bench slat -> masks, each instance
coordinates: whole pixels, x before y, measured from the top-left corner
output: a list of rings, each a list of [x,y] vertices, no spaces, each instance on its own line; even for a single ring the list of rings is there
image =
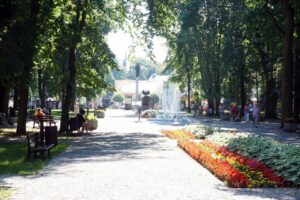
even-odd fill
[[[29,160],[30,159],[30,155],[34,153],[36,155],[35,153],[39,153],[41,154],[43,159],[44,159],[44,154],[47,150],[48,152],[48,157],[51,158],[50,153],[50,149],[56,145],[54,144],[50,144],[42,146],[40,146],[40,138],[39,133],[32,133],[34,134],[29,134],[27,135],[28,149],[27,159]]]

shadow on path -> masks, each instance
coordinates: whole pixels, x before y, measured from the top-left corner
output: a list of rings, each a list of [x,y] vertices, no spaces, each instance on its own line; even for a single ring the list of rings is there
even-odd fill
[[[164,147],[159,145],[160,141],[166,140],[163,135],[159,135],[144,133],[128,133],[124,134],[110,133],[105,133],[107,134],[96,135],[80,138],[80,140],[76,141],[72,144],[72,148],[50,163],[49,168],[53,167],[56,168],[63,165],[70,165],[78,163],[93,162],[97,163],[100,162],[112,162],[125,160],[130,159],[142,159],[146,158],[144,152],[145,151],[161,151],[168,150]],[[47,170],[43,170],[43,172],[39,175],[46,175],[48,174]],[[50,174],[53,172],[49,172]]]
[[[159,145],[167,140],[163,135],[159,135],[147,133],[131,133],[121,134],[112,132],[103,134],[96,133],[96,134],[80,138],[76,141],[73,141],[70,149],[63,153],[52,159],[44,169],[35,175],[24,176],[16,175],[3,175],[0,179],[0,185],[6,185],[5,179],[16,177],[22,177],[26,179],[32,179],[39,178],[56,174],[65,173],[54,170],[61,167],[71,170],[74,169],[74,164],[94,163],[113,162],[131,159],[144,159],[148,157],[143,153],[146,151],[160,151],[169,150],[163,145]]]

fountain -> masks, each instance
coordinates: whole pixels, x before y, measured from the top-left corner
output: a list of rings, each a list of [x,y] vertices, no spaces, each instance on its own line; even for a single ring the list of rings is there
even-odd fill
[[[164,114],[169,115],[173,115],[173,116],[180,112],[180,94],[179,87],[173,83],[170,83],[164,82],[163,88],[162,101],[162,109]]]
[[[157,116],[156,120],[171,121],[175,123],[186,123],[190,121],[182,115],[182,113],[180,113],[180,93],[178,85],[174,83],[164,82],[163,88],[162,99],[162,112],[159,112]]]
[[[164,81],[163,83],[161,101],[161,110],[158,111],[149,109],[144,111],[147,115],[148,120],[151,121],[162,121],[170,122],[176,124],[185,124],[190,123],[190,119],[186,117],[185,113],[180,112],[180,92],[179,87],[177,84],[169,82],[170,81]],[[150,116],[148,115],[152,116],[154,117],[148,117]]]

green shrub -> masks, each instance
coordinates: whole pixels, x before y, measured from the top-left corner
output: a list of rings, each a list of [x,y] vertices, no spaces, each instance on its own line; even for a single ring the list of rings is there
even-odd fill
[[[196,138],[200,139],[204,139],[208,136],[214,134],[214,132],[219,131],[215,129],[210,126],[200,125],[190,125],[186,127],[185,128],[185,129],[194,134],[195,136],[196,134]]]
[[[123,95],[119,93],[115,93],[113,97],[112,96],[112,100],[116,102],[120,102],[120,103],[125,100],[124,99]]]

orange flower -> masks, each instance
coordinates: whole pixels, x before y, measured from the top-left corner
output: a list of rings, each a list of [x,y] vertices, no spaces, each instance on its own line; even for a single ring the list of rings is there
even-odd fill
[[[249,183],[248,178],[243,174],[232,166],[226,161],[218,158],[212,157],[212,155],[208,152],[202,149],[195,143],[190,141],[184,140],[178,140],[178,145],[200,163],[208,169],[214,174],[221,180],[226,181],[230,187],[247,187]]]

